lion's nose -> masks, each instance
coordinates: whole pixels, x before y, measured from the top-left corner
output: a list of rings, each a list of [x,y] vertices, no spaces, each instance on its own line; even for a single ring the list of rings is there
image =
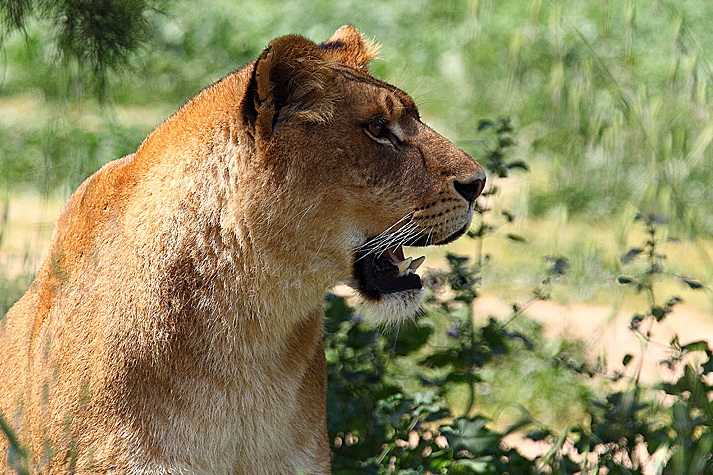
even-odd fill
[[[480,178],[480,177],[470,181],[462,181],[454,180],[454,186],[455,190],[469,203],[473,203],[476,198],[481,194],[485,186],[485,177]]]

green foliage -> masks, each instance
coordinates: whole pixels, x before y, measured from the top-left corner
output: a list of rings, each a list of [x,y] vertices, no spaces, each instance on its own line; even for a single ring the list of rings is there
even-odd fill
[[[625,368],[637,361],[638,367],[625,386],[608,384],[622,381],[623,373],[608,374],[600,365],[592,366],[566,349],[550,353],[538,333],[526,333],[508,328],[527,306],[514,305],[512,317],[503,321],[489,320],[478,325],[470,309],[478,296],[479,270],[491,260],[480,254],[473,260],[448,254],[448,268],[426,280],[440,292],[427,299],[424,315],[399,333],[405,337],[396,347],[392,335],[383,335],[365,326],[342,298],[330,297],[327,304],[327,351],[330,383],[329,430],[335,456],[333,466],[336,473],[408,474],[413,473],[583,473],[642,474],[646,464],[664,474],[693,474],[713,472],[713,387],[709,383],[713,367],[713,350],[704,339],[681,345],[676,337],[669,343],[670,357],[664,362],[677,377],[652,389],[639,382],[642,361],[651,338],[651,328],[665,319],[682,298],[675,296],[660,301],[655,288],[661,279],[679,278],[691,291],[705,288],[699,281],[667,272],[661,246],[661,228],[667,221],[659,215],[643,214],[635,218],[645,226],[645,242],[625,252],[620,260],[631,276],[618,278],[619,282],[648,297],[649,309],[633,316],[629,327],[644,343],[640,355],[627,354],[622,361]],[[508,379],[501,362],[520,358],[524,354],[549,360],[551,382],[557,372],[569,373],[575,385],[578,378],[592,378],[601,382],[598,394],[581,393],[578,399],[586,415],[584,422],[559,430],[536,420],[528,408],[520,407],[520,416],[500,431],[489,417],[474,413],[476,389],[491,370],[496,372],[499,380]],[[481,227],[469,236],[480,241],[502,233],[486,203],[499,192],[493,180],[480,202]],[[550,287],[569,270],[568,260],[558,255],[546,258],[548,267],[532,299],[548,298]],[[503,444],[503,437],[515,433],[528,442],[544,442],[548,450],[530,459]],[[400,359],[416,360],[418,386],[404,383],[397,373]],[[506,154],[488,152],[482,163],[492,171],[498,166],[505,178],[514,167],[507,168]],[[460,412],[449,402],[455,389],[466,386],[468,400]],[[544,399],[549,394],[570,395],[568,384],[549,388],[539,395]],[[707,358],[703,365],[693,364],[688,355],[700,353]],[[511,142],[497,140],[500,153],[507,148]],[[506,211],[506,222],[512,222],[512,214]],[[534,385],[532,376],[523,384]],[[502,129],[496,136],[512,133]]]
[[[48,118],[39,123],[25,124],[15,123],[14,127],[0,128],[0,168],[3,172],[0,176],[0,189],[14,191],[23,190],[36,186],[38,190],[47,193],[62,187],[72,190],[76,189],[86,178],[97,170],[106,162],[133,152],[145,133],[141,127],[123,125],[119,128],[111,116],[105,115],[88,127],[86,123],[76,123],[71,120]]]
[[[587,423],[560,432],[535,421],[527,410],[503,431],[496,430],[488,418],[473,414],[475,388],[484,369],[523,352],[536,352],[544,343],[507,328],[510,321],[500,322],[490,319],[483,325],[475,325],[472,316],[463,312],[477,296],[471,281],[465,276],[468,259],[450,256],[448,269],[435,280],[456,296],[446,301],[430,299],[425,315],[403,330],[404,340],[396,351],[392,335],[383,335],[367,327],[342,298],[329,297],[327,305],[327,350],[330,382],[329,429],[335,455],[334,473],[423,473],[428,470],[434,473],[588,473],[643,473],[645,461],[661,469],[659,473],[692,474],[713,472],[713,387],[708,382],[713,371],[713,351],[704,339],[680,345],[676,336],[669,344],[672,355],[664,363],[678,375],[673,381],[648,389],[638,381],[638,371],[625,389],[617,389],[586,400]],[[648,343],[651,325],[661,322],[682,299],[672,296],[659,306],[654,289],[658,279],[671,277],[659,262],[657,231],[660,220],[642,216],[648,236],[638,252],[629,252],[621,259],[631,266],[636,259],[646,259],[645,271],[622,283],[651,296],[650,309],[633,317],[631,327]],[[421,390],[411,392],[398,385],[390,360],[413,357],[419,360]],[[621,374],[608,375],[584,362],[575,363],[562,351],[551,358],[551,366],[588,377],[619,380]],[[551,449],[531,460],[502,445],[504,436],[516,432],[531,442],[544,441]],[[470,388],[470,396],[460,418],[447,402],[449,391],[460,384]],[[446,345],[428,321],[446,318],[456,323],[447,332]],[[563,273],[562,259],[554,259],[543,281]],[[686,358],[692,353],[701,353],[708,359],[699,367]],[[624,367],[643,359],[644,348],[639,356],[625,355]],[[665,392],[669,400],[661,402],[652,395]],[[436,378],[425,376],[433,367],[440,370]],[[640,331],[643,324],[649,324],[649,331]],[[516,307],[513,318],[521,313]],[[642,446],[650,455],[642,455]]]
[[[21,446],[14,433],[10,429],[1,415],[0,416],[0,436],[6,437],[9,443],[7,457],[7,461],[10,468],[14,469],[17,475],[29,475],[30,471],[27,467],[29,458],[29,456],[26,449]]]
[[[498,443],[505,434],[485,427],[487,420],[480,416],[459,418],[448,424],[438,424],[452,415],[440,390],[427,389],[407,394],[393,382],[394,376],[389,368],[389,361],[395,358],[414,358],[426,345],[433,333],[429,327],[417,322],[401,330],[396,341],[393,335],[383,335],[365,326],[343,298],[329,296],[327,300],[327,361],[330,381],[328,403],[328,426],[334,454],[333,473],[422,473],[427,470],[439,473],[504,473],[503,468],[514,470],[530,463],[515,451],[499,449]],[[438,384],[443,385],[464,383],[471,372],[461,368],[477,365],[471,356],[463,352],[458,356],[452,356],[450,351],[435,353],[426,358],[431,365],[458,365]],[[493,328],[479,332],[484,338],[479,352],[485,359],[500,352],[501,348],[488,350],[487,346],[492,340],[503,346],[501,331]],[[394,347],[392,343],[399,340],[402,346]],[[438,385],[422,378],[429,386]],[[463,347],[460,341],[454,348]]]
[[[99,93],[103,94],[106,89],[107,71],[119,69],[129,64],[131,55],[137,51],[150,37],[147,13],[156,9],[159,0],[106,0],[98,2],[90,0],[5,0],[0,5],[0,40],[4,40],[13,30],[25,30],[33,17],[41,20],[45,29],[48,25],[52,40],[60,57],[68,63],[72,61],[83,72],[91,74]],[[81,76],[77,75],[75,79],[81,80]]]

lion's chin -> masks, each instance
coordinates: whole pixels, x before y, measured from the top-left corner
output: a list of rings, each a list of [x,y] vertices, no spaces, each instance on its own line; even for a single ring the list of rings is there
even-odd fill
[[[424,292],[423,288],[400,291],[382,295],[378,301],[372,300],[364,297],[358,307],[366,321],[375,323],[381,326],[388,327],[395,327],[403,324],[413,319],[415,315],[419,312]]]

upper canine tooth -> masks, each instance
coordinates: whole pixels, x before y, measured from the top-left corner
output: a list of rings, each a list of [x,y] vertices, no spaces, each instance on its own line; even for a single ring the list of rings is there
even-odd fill
[[[404,273],[410,267],[412,260],[411,256],[398,263],[397,266],[400,274]]]
[[[410,268],[414,270],[418,269],[425,260],[425,256],[422,256],[415,259],[413,259],[410,265]]]

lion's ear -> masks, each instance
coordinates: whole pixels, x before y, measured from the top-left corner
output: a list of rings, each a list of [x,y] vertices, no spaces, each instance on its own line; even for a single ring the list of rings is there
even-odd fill
[[[319,48],[324,51],[326,55],[348,66],[358,69],[366,69],[368,62],[376,58],[379,50],[379,45],[373,42],[366,40],[360,32],[354,27],[350,25],[344,25],[338,29],[330,39],[318,45]]]
[[[278,121],[298,119],[313,122],[323,122],[329,120],[333,114],[335,95],[333,90],[335,73],[330,66],[331,62],[314,43],[300,36],[291,35],[278,38],[272,41],[259,57],[256,63],[253,82],[255,106],[258,126],[268,133],[273,130]]]

